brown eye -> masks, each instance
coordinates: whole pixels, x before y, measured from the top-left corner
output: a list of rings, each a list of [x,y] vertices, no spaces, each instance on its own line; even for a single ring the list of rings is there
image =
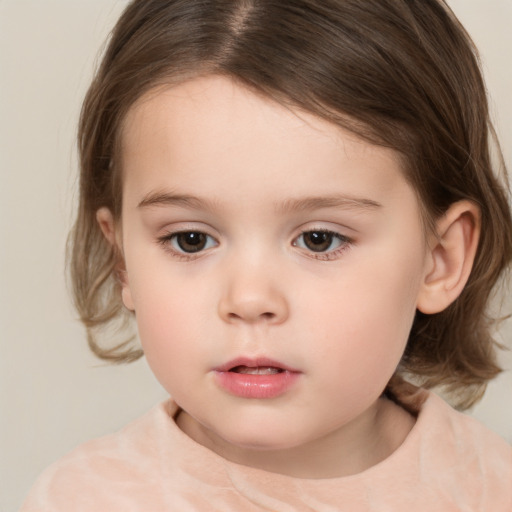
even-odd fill
[[[208,244],[208,240],[210,237],[204,233],[200,232],[181,232],[173,235],[172,244],[174,248],[180,251],[187,253],[195,253],[205,249]]]
[[[344,247],[350,245],[351,241],[350,239],[338,233],[327,230],[311,230],[302,232],[300,236],[294,241],[293,245],[302,249],[316,253],[327,253],[332,255]]]
[[[187,261],[195,255],[199,256],[202,252],[219,245],[218,241],[213,236],[201,231],[176,231],[167,233],[157,239],[158,243],[169,253],[173,256],[180,258],[180,261]]]
[[[310,231],[305,233],[301,236],[303,236],[304,245],[309,249],[315,252],[323,252],[331,248],[334,238],[334,234],[330,232],[320,231]]]

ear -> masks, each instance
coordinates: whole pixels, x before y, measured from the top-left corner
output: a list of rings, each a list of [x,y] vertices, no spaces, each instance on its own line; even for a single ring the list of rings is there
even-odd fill
[[[130,289],[123,255],[122,254],[122,246],[120,238],[119,231],[116,227],[112,212],[106,207],[102,207],[96,211],[96,219],[104,236],[108,242],[112,245],[113,249],[118,257],[118,262],[115,267],[115,272],[122,287],[122,300],[126,308],[134,312],[134,307]]]
[[[436,231],[429,242],[429,246],[426,263],[425,274],[418,297],[417,309],[426,314],[439,313],[448,307],[461,293],[469,277],[477,250],[480,231],[480,210],[476,204],[466,200],[462,200],[451,205],[444,215],[436,222]]]

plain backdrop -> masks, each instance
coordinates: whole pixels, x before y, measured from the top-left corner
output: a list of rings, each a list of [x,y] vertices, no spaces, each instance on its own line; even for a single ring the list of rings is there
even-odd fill
[[[143,360],[128,366],[109,366],[89,354],[81,324],[77,322],[66,290],[64,264],[65,239],[71,225],[76,197],[76,159],[74,142],[79,108],[103,41],[126,3],[122,0],[0,0],[0,416],[0,512],[16,511],[36,477],[46,466],[83,441],[116,430],[166,397]],[[510,169],[512,160],[512,0],[450,0],[452,6],[480,48],[490,93],[493,114]],[[512,357],[509,353],[501,355],[503,363],[508,370],[491,384],[484,400],[471,413],[512,443]],[[512,325],[505,323],[501,332],[502,339],[511,346]]]

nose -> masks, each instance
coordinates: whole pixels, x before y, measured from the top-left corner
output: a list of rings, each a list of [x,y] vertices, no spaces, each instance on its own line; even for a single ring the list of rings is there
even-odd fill
[[[289,317],[289,304],[283,290],[283,284],[276,275],[271,277],[269,269],[249,267],[235,269],[231,267],[228,271],[228,276],[224,283],[224,289],[220,298],[218,307],[220,318],[229,323],[242,323],[255,324],[259,323],[276,324],[282,323]]]

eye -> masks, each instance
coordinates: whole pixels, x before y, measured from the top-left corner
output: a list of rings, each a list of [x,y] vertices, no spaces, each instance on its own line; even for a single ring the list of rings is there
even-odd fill
[[[311,230],[309,231],[305,231],[297,238],[293,244],[297,247],[318,253],[332,252],[349,244],[350,240],[342,235],[328,230]]]
[[[164,244],[169,244],[174,252],[184,254],[182,253],[190,254],[197,253],[216,245],[218,243],[211,236],[199,231],[184,231],[182,232],[172,233],[161,238],[160,242]]]

